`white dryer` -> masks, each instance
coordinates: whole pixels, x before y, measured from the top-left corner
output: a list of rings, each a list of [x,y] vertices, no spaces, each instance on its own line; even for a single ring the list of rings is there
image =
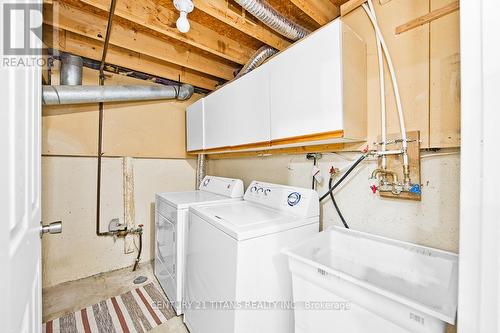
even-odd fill
[[[191,333],[253,333],[258,332],[289,333],[294,331],[291,275],[286,257],[282,250],[319,232],[319,203],[318,194],[312,190],[272,184],[254,181],[247,190],[243,201],[191,206],[189,211],[188,242],[186,259],[185,300],[184,320]]]
[[[185,239],[188,215],[188,209],[191,204],[222,202],[241,201],[244,191],[242,180],[210,176],[206,176],[200,185],[199,190],[183,192],[169,192],[156,194],[156,230],[155,263],[154,271],[159,282],[179,316],[182,312],[182,298],[184,274],[185,248],[186,244]]]

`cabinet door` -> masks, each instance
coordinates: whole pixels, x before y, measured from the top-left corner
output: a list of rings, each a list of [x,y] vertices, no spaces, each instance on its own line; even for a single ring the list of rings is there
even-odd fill
[[[342,130],[342,73],[341,26],[338,19],[314,33],[269,61],[271,97],[270,101],[271,117],[271,140]]]
[[[187,151],[191,151],[200,150],[204,149],[204,99],[202,98],[189,106],[186,111],[186,125],[187,147]]]
[[[231,124],[231,118],[230,120],[231,113],[227,106],[227,102],[226,100],[228,97],[225,90],[228,86],[225,86],[205,97],[205,149],[230,146],[230,142],[231,138],[229,129]]]
[[[205,149],[233,146],[268,141],[270,140],[269,77],[268,67],[263,66],[240,78],[226,85],[205,98]]]
[[[267,66],[263,65],[234,82],[232,89],[232,93],[234,106],[238,106],[233,111],[232,116],[231,133],[233,138],[232,143],[233,146],[247,144],[267,142],[270,141],[270,103],[269,70]]]

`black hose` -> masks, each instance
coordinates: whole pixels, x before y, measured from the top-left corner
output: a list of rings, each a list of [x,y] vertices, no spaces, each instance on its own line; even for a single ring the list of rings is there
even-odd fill
[[[139,234],[139,249],[138,253],[133,269],[133,271],[136,271],[137,267],[139,263],[142,251],[142,231],[140,231]]]
[[[362,155],[353,163],[353,164],[332,187],[329,188],[328,192],[321,196],[319,200],[320,202],[322,201],[330,195],[341,183],[357,166],[360,163],[366,158],[367,154],[366,153]]]
[[[330,197],[335,208],[345,228],[349,229],[349,227],[340,210],[334,197],[332,192],[329,192],[330,196]],[[329,188],[332,188],[332,183],[333,179],[331,178],[330,177],[329,184]]]
[[[312,187],[313,191],[315,189],[315,185],[316,183],[314,175],[313,174],[312,181]],[[317,160],[315,156],[314,159],[314,164],[312,165],[316,166],[317,164]]]

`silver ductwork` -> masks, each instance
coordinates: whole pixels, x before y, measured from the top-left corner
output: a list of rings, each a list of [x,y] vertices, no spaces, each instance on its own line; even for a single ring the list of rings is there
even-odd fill
[[[171,99],[186,100],[192,96],[194,89],[191,85],[185,84],[181,86],[166,86],[132,85],[98,86],[92,85],[70,86],[51,86],[45,85],[42,90],[43,94],[42,101],[43,105],[97,103],[102,102],[121,102],[126,101],[149,100]]]
[[[235,78],[238,78],[244,75],[258,67],[262,64],[268,59],[274,55],[279,51],[269,46],[265,45],[260,48],[254,53],[250,59],[244,66],[236,76]]]
[[[282,15],[267,3],[263,0],[234,0],[247,11],[272,29],[284,36],[294,41],[301,39],[310,33],[310,31]]]
[[[83,61],[81,57],[72,55],[67,53],[63,53],[60,58],[61,62],[60,75],[60,85],[82,85],[82,81]]]
[[[310,33],[310,31],[285,17],[263,0],[234,0],[247,11],[268,26],[285,37],[295,41],[304,37]],[[236,78],[238,78],[258,67],[277,52],[274,48],[267,46],[263,46],[254,54],[237,75]]]
[[[94,85],[82,85],[82,76],[83,62],[82,58],[64,52],[61,56],[60,85],[44,85],[42,88],[42,103],[45,105],[70,104],[98,103],[105,102],[123,102],[143,100],[157,100],[168,99],[187,100],[194,94],[194,87],[190,85],[186,84],[179,86],[173,85],[169,86],[165,85],[112,85],[108,86]]]

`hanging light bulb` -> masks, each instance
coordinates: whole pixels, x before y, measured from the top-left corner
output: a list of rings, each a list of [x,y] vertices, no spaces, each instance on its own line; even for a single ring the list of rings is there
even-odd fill
[[[180,15],[176,22],[176,26],[178,30],[182,33],[187,33],[190,29],[190,24],[187,18],[187,16],[194,8],[194,6],[191,0],[174,0],[173,2],[175,7],[180,13]]]
[[[176,26],[179,31],[183,33],[187,33],[190,29],[190,24],[187,18],[187,13],[185,12],[180,12],[180,15],[176,22]]]

